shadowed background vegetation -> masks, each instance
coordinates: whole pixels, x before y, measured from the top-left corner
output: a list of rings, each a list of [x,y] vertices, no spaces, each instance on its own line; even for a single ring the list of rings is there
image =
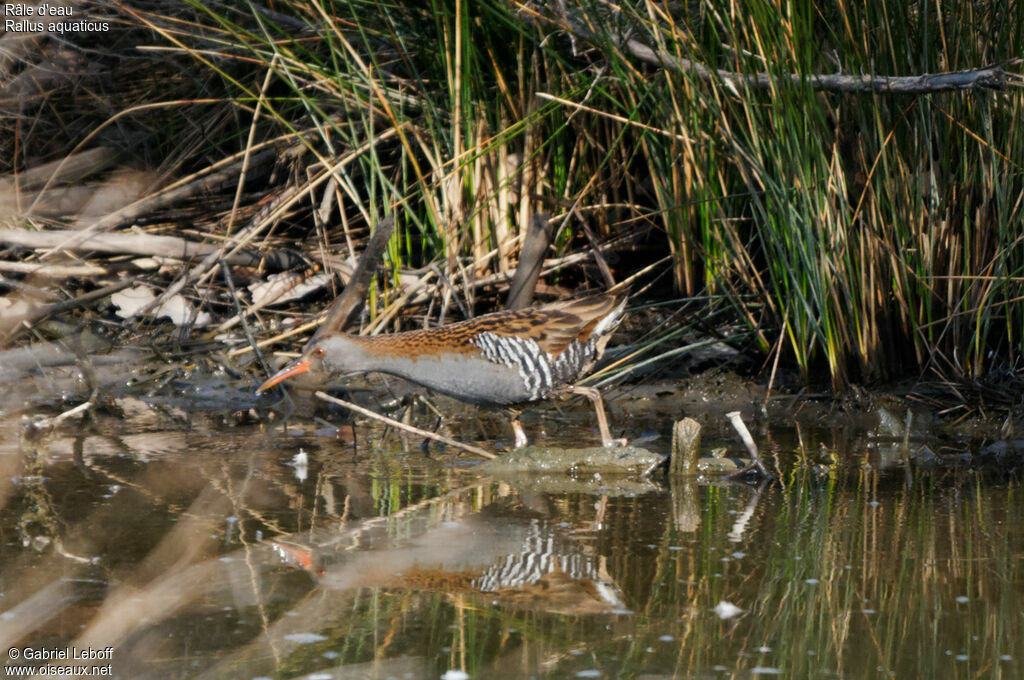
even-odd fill
[[[394,210],[400,219],[387,257],[393,272],[371,293],[369,331],[387,327],[400,312],[443,318],[449,304],[499,306],[530,218],[548,212],[556,233],[540,295],[563,294],[584,284],[602,288],[642,271],[633,287],[702,317],[723,311],[747,326],[747,347],[797,365],[806,378],[827,375],[834,385],[933,372],[945,379],[969,381],[1018,370],[1024,321],[1022,218],[1024,135],[1018,56],[1024,51],[1024,15],[1014,3],[659,3],[651,2],[546,4],[491,2],[310,2],[110,3],[86,8],[112,22],[110,32],[70,37],[73,43],[99,39],[101,47],[66,51],[79,56],[68,75],[5,102],[20,113],[3,119],[0,144],[15,173],[101,144],[120,153],[95,176],[142,169],[151,193],[232,160],[230,174],[187,200],[166,200],[135,220],[137,230],[198,236],[216,244],[295,248],[328,270],[357,250],[369,227]],[[830,91],[813,78],[828,74],[906,76],[970,70],[999,64],[1000,82],[917,94]],[[58,50],[28,52],[7,66],[12,83],[46,60],[71,59]],[[24,221],[43,228],[69,214],[40,215],[17,211]],[[217,297],[196,288],[200,302],[217,312]]]

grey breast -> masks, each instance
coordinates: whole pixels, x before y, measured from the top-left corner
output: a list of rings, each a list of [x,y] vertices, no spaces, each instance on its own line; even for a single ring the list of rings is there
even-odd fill
[[[462,354],[419,355],[414,358],[399,358],[389,361],[386,368],[379,367],[375,370],[398,376],[459,400],[482,406],[503,406],[533,400],[519,373],[502,364],[477,356]]]

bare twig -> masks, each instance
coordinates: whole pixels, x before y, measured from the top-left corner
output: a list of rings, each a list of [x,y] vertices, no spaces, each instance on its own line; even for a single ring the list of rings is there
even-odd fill
[[[41,277],[55,279],[78,277],[84,278],[109,274],[110,270],[104,267],[89,264],[73,265],[62,265],[49,263],[31,262],[16,262],[0,261],[0,271],[4,271],[29,274],[35,277]]]
[[[238,297],[229,266],[225,260],[220,260],[223,278],[228,287],[236,312],[236,318],[240,319],[243,327],[243,331],[250,347],[252,347],[256,355],[258,361],[265,373],[269,374],[270,370],[263,354],[257,346],[253,333],[242,312]]]
[[[53,426],[57,426],[66,419],[89,410],[94,406],[94,402],[90,400],[49,419],[49,424]]]
[[[759,453],[757,446],[742,419],[739,411],[735,411],[725,414],[740,436],[750,455],[751,459],[751,464],[738,471],[732,476],[737,476],[745,473],[752,467],[756,467],[764,477],[771,479],[772,475],[767,470]]]
[[[498,457],[494,454],[475,446],[465,444],[441,435],[409,425],[374,412],[357,405],[331,396],[321,391],[316,391],[314,395],[323,400],[347,408],[367,417],[378,420],[396,428],[424,437],[441,442],[453,447],[462,449],[488,459],[494,459]]]
[[[37,319],[56,314],[62,313],[85,305],[96,300],[102,299],[131,286],[135,283],[135,277],[131,277],[108,285],[71,299],[51,304],[41,308],[38,312]]]

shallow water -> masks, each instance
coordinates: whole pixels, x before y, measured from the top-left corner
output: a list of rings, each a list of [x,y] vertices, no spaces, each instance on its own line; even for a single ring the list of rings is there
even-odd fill
[[[881,470],[881,454],[848,442],[842,458],[856,464],[799,463],[795,434],[773,431],[767,449],[780,453],[781,484],[754,486],[710,480],[490,479],[476,474],[472,459],[423,453],[378,430],[356,431],[359,447],[307,427],[296,433],[135,405],[118,418],[103,416],[68,423],[33,441],[15,420],[0,421],[0,464],[3,468],[0,561],[0,632],[7,669],[44,663],[24,657],[67,654],[50,665],[94,665],[119,678],[436,678],[529,678],[791,677],[810,678],[919,677],[1024,677],[1024,520],[1020,480],[962,469]],[[837,448],[835,439],[820,447],[813,432],[801,432],[803,449]]]

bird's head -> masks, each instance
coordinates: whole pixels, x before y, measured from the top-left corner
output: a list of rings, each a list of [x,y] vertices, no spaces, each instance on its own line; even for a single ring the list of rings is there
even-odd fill
[[[278,371],[259,386],[256,391],[257,395],[277,385],[287,379],[309,371],[317,358],[314,349],[314,353],[311,357],[304,353],[286,364]]]
[[[307,372],[324,380],[340,374],[349,374],[372,369],[367,363],[365,354],[359,342],[359,338],[336,332],[325,332],[314,336],[299,356],[289,362],[257,388],[256,393],[261,393],[290,378]]]
[[[256,395],[264,392],[290,378],[308,372],[315,374],[328,374],[332,372],[329,367],[324,365],[328,342],[326,337],[314,337],[300,355],[286,364],[257,388]]]

